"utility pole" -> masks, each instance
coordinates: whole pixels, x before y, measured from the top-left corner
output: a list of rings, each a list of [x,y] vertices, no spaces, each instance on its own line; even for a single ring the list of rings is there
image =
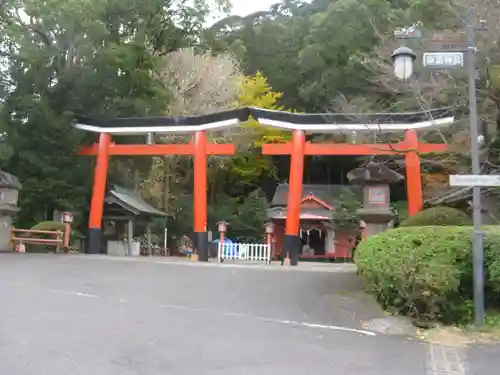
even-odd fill
[[[468,8],[465,23],[467,44],[465,49],[453,50],[446,50],[437,52],[425,53],[423,57],[424,66],[428,68],[445,69],[462,67],[465,54],[468,83],[468,91],[471,147],[471,164],[472,175],[450,175],[450,186],[466,186],[472,188],[473,227],[472,242],[473,272],[474,314],[474,323],[478,326],[483,325],[485,320],[484,269],[484,233],[481,229],[482,214],[481,195],[481,186],[500,186],[497,176],[481,175],[480,156],[480,140],[477,108],[475,56],[477,49],[475,42],[475,32],[485,30],[485,21],[480,21],[480,28],[475,28],[475,19],[472,9]],[[403,81],[410,79],[413,74],[413,65],[417,55],[409,48],[404,45],[395,50],[392,56],[394,63],[394,70],[396,77]],[[418,22],[413,25],[395,31],[395,39],[418,39],[423,35],[417,27],[422,24]]]
[[[473,193],[472,201],[473,211],[473,232],[472,243],[473,267],[474,319],[475,324],[479,326],[484,324],[485,316],[484,278],[484,249],[483,243],[484,235],[481,229],[482,214],[481,195],[481,187],[476,185],[472,187]],[[480,162],[479,137],[476,89],[476,76],[475,57],[476,51],[474,17],[471,9],[467,11],[466,22],[467,54],[468,87],[471,151],[472,175],[479,175],[481,171]]]

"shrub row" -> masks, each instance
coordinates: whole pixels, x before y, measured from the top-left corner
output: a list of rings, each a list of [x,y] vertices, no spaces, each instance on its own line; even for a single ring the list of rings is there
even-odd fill
[[[66,229],[65,224],[55,221],[45,221],[37,224],[30,229],[35,230],[41,230],[54,231],[58,230],[64,233]],[[50,245],[38,244],[29,244],[26,249],[29,252],[39,253],[42,252],[49,252],[54,251],[55,247]],[[72,228],[70,236],[70,244],[74,244],[76,240],[81,239],[85,237],[78,231]],[[40,238],[54,239],[54,236],[46,235],[40,235],[40,234],[35,237]]]
[[[426,227],[410,227],[393,229],[371,237],[360,243],[356,251],[355,260],[367,291],[373,293],[386,310],[407,315],[419,321],[441,321],[447,323],[464,323],[471,318],[473,285],[471,244],[472,240],[472,227],[464,226],[428,226]],[[500,227],[485,227],[485,260],[486,296],[489,304],[496,304],[495,296],[500,294]]]
[[[472,225],[471,221],[467,214],[457,209],[444,206],[434,207],[426,209],[414,215],[407,218],[400,223],[399,227],[429,226],[427,225],[440,226],[457,226]]]

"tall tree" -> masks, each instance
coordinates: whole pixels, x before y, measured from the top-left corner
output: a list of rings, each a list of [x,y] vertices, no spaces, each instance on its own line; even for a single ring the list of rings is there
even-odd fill
[[[31,0],[4,0],[0,12],[0,32],[4,37],[1,50],[8,71],[2,74],[3,86],[7,93],[1,115],[2,125],[5,129],[7,143],[12,149],[12,157],[2,161],[2,167],[18,175],[24,186],[21,196],[21,224],[26,225],[42,219],[55,208],[84,211],[88,202],[87,195],[92,175],[85,159],[76,156],[75,152],[84,140],[84,135],[74,131],[71,125],[74,116],[117,116],[150,115],[163,112],[169,95],[155,73],[159,56],[197,41],[204,18],[209,9],[205,1],[196,1],[194,6],[189,6],[187,1],[137,0],[49,0],[42,2]]]
[[[162,63],[160,74],[163,84],[170,89],[171,100],[166,111],[169,115],[179,116],[207,114],[232,107],[238,96],[238,83],[243,78],[238,64],[230,54],[221,54],[214,56],[209,52],[199,53],[193,48],[186,48],[171,53],[162,58]],[[147,195],[166,211],[174,214],[181,207],[175,202],[171,202],[173,207],[169,207],[169,199],[176,197],[181,200],[184,193],[185,184],[191,181],[193,175],[184,171],[191,169],[191,159],[180,156],[171,155],[154,158],[152,166],[144,187]],[[157,141],[161,143],[184,143],[191,140],[189,136],[175,134],[158,137]],[[217,172],[223,164],[218,159],[211,157],[212,168],[209,173],[211,189],[215,195],[215,189],[213,185],[217,179]],[[214,132],[210,135],[211,141],[231,141],[231,134],[227,132]]]
[[[242,186],[244,190],[252,190],[260,186],[263,179],[270,178],[275,179],[275,169],[270,157],[262,156],[261,148],[264,143],[279,143],[284,142],[290,139],[290,132],[284,132],[280,129],[260,125],[256,120],[251,118],[249,121],[242,125],[242,134],[243,138],[247,143],[246,147],[242,147],[240,154],[232,159],[232,164],[231,171],[233,172],[234,186]],[[282,97],[282,93],[273,91],[266,78],[259,71],[253,76],[245,77],[240,86],[240,93],[238,97],[237,106],[244,107],[245,106],[276,110],[283,110],[283,107],[278,104],[279,99]]]

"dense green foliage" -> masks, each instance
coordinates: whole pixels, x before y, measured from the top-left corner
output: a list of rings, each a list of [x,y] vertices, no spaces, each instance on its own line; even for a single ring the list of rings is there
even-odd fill
[[[472,220],[463,212],[457,209],[442,206],[444,207],[436,207],[425,209],[414,215],[405,219],[400,223],[400,227],[429,226],[457,226],[470,225]]]
[[[54,231],[58,230],[62,232],[64,232],[66,228],[64,223],[56,221],[44,221],[35,225],[30,229],[35,230],[39,230]]]
[[[367,0],[281,0],[267,10],[243,17],[230,15],[207,27],[207,16],[219,7],[227,9],[228,1],[117,0],[3,0],[0,10],[0,167],[18,176],[23,186],[20,196],[21,209],[16,226],[29,227],[52,216],[52,210],[71,210],[80,226],[85,229],[92,178],[92,159],[75,155],[81,145],[95,142],[95,136],[74,130],[72,123],[78,117],[101,117],[199,114],[241,105],[252,105],[307,112],[343,111],[353,113],[380,111],[425,110],[432,106],[463,106],[466,95],[466,80],[461,69],[450,72],[420,72],[414,81],[403,85],[393,77],[390,56],[396,44],[393,39],[393,29],[420,21],[425,28],[424,39],[411,45],[417,53],[448,46],[434,39],[459,39],[462,29],[460,13],[469,0],[457,1],[452,8],[447,0]],[[270,198],[277,183],[288,180],[288,157],[260,158],[259,149],[263,142],[286,140],[289,134],[263,129],[251,121],[235,134],[209,134],[214,142],[232,142],[236,144],[239,158],[210,157],[208,192],[209,206],[222,206],[229,201],[241,206],[249,194],[260,186]],[[193,164],[190,157],[159,156],[151,162],[151,158],[113,158],[108,175],[110,182],[140,189],[148,201],[171,214],[174,219],[169,221],[172,235],[189,234]],[[485,172],[500,164],[496,134],[500,124],[500,85],[495,68],[499,63],[498,23],[494,18],[496,5],[489,0],[479,0],[473,3],[479,18],[487,19],[489,31],[481,40],[481,63],[477,82],[480,116],[487,140],[483,154]],[[469,162],[468,136],[460,110],[457,124],[449,129],[421,134],[429,142],[446,141],[453,146],[445,156],[429,156],[433,163],[423,163],[423,174],[429,169],[462,170]],[[309,183],[346,183],[346,172],[357,165],[357,159],[350,157],[310,157],[306,158],[305,181]],[[365,142],[399,141],[401,134],[383,136],[376,133],[310,135],[312,141]],[[188,47],[201,59],[175,60],[168,57]],[[157,141],[164,143],[182,143],[190,140],[184,135],[162,136]],[[144,137],[123,136],[113,139],[119,143],[144,143]],[[214,56],[212,68],[208,69],[207,56]],[[209,72],[212,80],[203,79],[203,72]],[[246,88],[236,78],[245,76]],[[394,200],[405,200],[401,192]],[[231,70],[231,76],[224,76],[224,70]],[[224,65],[217,59],[226,56]]]
[[[361,243],[357,248],[355,260],[367,291],[375,295],[385,308],[391,311],[407,315],[419,321],[465,322],[471,319],[472,283],[472,258],[471,249],[472,227],[452,227],[429,226],[393,229],[371,237]],[[500,231],[498,227],[488,227],[485,231],[486,235],[484,244],[485,254],[486,294],[489,306],[498,304],[498,291],[500,287]]]
[[[77,155],[76,151],[85,141],[85,134],[74,130],[71,124],[76,116],[142,116],[162,113],[168,103],[168,89],[164,87],[155,72],[162,55],[194,42],[209,9],[204,1],[196,1],[193,7],[186,1],[176,2],[157,0],[136,1],[88,0],[84,1],[56,0],[41,2],[26,0],[20,1],[8,0],[2,2],[0,13],[0,79],[2,110],[0,114],[0,130],[7,132],[3,138],[1,167],[17,175],[23,184],[20,202],[22,208],[18,221],[19,226],[30,226],[50,215],[54,209],[69,210],[86,217],[92,173],[87,159]],[[139,158],[125,166],[134,170],[150,165]],[[119,180],[123,174],[114,164],[111,169],[111,179]]]
[[[264,225],[267,219],[266,210],[268,207],[267,199],[261,190],[256,190],[247,197],[240,201],[235,198],[225,197],[225,201],[219,199],[220,205],[210,209],[209,214],[209,223],[213,225],[209,226],[216,230],[216,222],[224,220],[230,224],[228,228],[227,236],[237,242],[261,242],[264,238]]]
[[[33,226],[31,229],[35,230],[54,231],[60,231],[64,235],[66,228],[65,224],[57,221],[43,221]],[[49,246],[30,244],[27,249],[31,252],[36,251],[36,252],[53,251],[55,246]],[[76,229],[72,229],[70,235],[70,245],[72,245],[78,240],[79,240],[85,237]],[[35,237],[40,238],[49,238],[53,239],[55,236],[43,235],[35,235]]]
[[[332,213],[332,220],[335,226],[345,230],[354,231],[356,234],[360,229],[360,218],[358,212],[358,210],[362,207],[361,202],[358,201],[354,193],[349,189],[343,189],[338,198],[334,199],[333,206],[335,209]]]

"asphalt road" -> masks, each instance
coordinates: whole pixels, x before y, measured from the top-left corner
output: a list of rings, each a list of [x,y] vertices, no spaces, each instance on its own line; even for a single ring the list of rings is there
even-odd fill
[[[426,375],[426,344],[400,336],[388,336],[363,330],[362,321],[383,316],[375,304],[361,292],[361,285],[353,272],[285,272],[258,268],[235,268],[229,265],[213,266],[197,266],[182,264],[158,264],[154,262],[124,261],[62,255],[0,254],[0,375],[98,375],[221,374],[292,375],[297,374]]]

